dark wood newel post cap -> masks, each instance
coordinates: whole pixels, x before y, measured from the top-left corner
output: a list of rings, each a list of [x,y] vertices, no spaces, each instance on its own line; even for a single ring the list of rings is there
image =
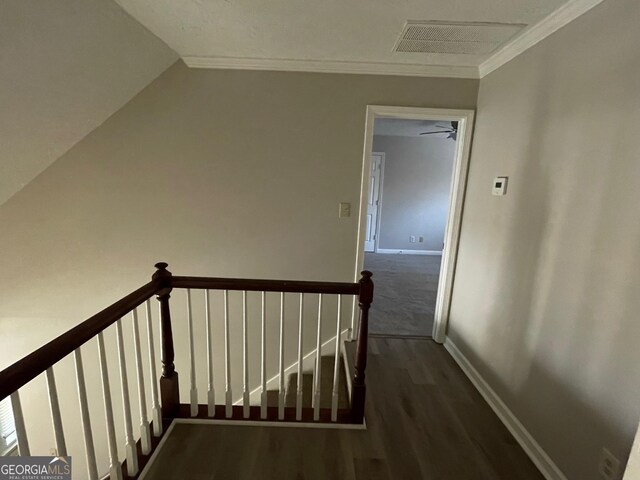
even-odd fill
[[[374,285],[371,279],[373,273],[367,270],[361,272],[362,277],[359,281],[360,286],[359,303],[362,307],[363,304],[370,304],[373,300],[373,289]]]
[[[159,262],[154,265],[157,270],[152,276],[152,280],[159,280],[164,288],[165,286],[165,291],[158,292],[160,294],[165,294],[171,291],[171,281],[172,273],[167,270],[168,264],[164,262]]]
[[[153,274],[152,279],[171,276],[171,272],[167,270],[168,264],[164,262],[159,262],[154,265],[156,269],[157,269],[155,273]]]

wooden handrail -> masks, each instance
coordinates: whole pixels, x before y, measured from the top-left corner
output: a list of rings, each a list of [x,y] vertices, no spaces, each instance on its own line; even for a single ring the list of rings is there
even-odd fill
[[[349,295],[358,295],[360,287],[358,283],[328,282],[302,281],[251,279],[225,278],[205,277],[173,276],[171,280],[171,287],[176,288],[207,289],[214,290],[231,290],[277,292],[298,293],[313,293]]]
[[[167,341],[170,337],[170,319],[168,304],[169,293],[172,288],[183,288],[280,292],[336,294],[343,295],[359,295],[363,286],[357,283],[301,281],[226,278],[178,276],[173,276],[166,270],[167,264],[158,262],[156,272],[151,281],[23,358],[0,372],[0,400],[4,399],[52,366],[150,298],[155,294],[163,307],[161,318],[165,332],[169,334],[165,341],[163,356],[165,377],[173,377],[173,353]]]
[[[151,281],[115,303],[26,356],[0,372],[0,400],[4,399],[23,386],[50,367],[68,355],[111,325],[159,291],[164,286],[160,279]]]
[[[186,416],[214,415],[235,418],[238,414],[244,419],[276,417],[280,420],[342,422],[363,423],[366,396],[365,373],[367,357],[368,316],[373,297],[372,273],[364,270],[358,283],[296,281],[201,277],[173,276],[165,262],[159,262],[150,282],[31,353],[0,372],[0,400],[10,396],[15,417],[18,448],[21,455],[30,455],[18,390],[45,371],[57,450],[60,455],[67,455],[53,366],[74,351],[87,461],[95,466],[95,454],[88,411],[80,347],[97,336],[98,352],[108,439],[111,478],[135,478],[173,419]],[[225,306],[225,346],[227,381],[225,405],[215,405],[215,398],[210,398],[207,406],[198,405],[192,331],[190,293],[187,289],[188,318],[191,340],[191,402],[186,415],[180,402],[179,377],[176,368],[170,302],[170,295],[174,288],[205,289],[207,316],[209,304],[208,290],[224,290]],[[294,409],[286,409],[283,402],[284,307],[285,292],[300,294],[299,339],[299,362],[302,362],[303,293],[319,294],[318,307],[316,361],[316,383],[320,376],[322,305],[323,294],[338,295],[336,324],[334,373],[331,409],[320,408],[320,384],[316,384],[314,407],[305,409],[299,400]],[[249,403],[246,291],[262,291],[263,333],[264,340],[265,292],[280,292],[280,402],[278,407],[267,407],[264,375],[261,407],[251,407]],[[342,295],[357,295],[360,315],[355,364],[349,409],[338,409],[338,359],[340,350]],[[155,435],[152,442],[147,416],[136,309],[146,301],[150,363],[155,365],[149,299],[155,295],[159,303],[159,316],[162,374],[157,380],[155,368],[151,368],[151,383],[159,386],[162,406],[158,405],[158,391],[152,388],[154,408],[153,429]],[[242,410],[233,406],[229,380],[230,364],[228,346],[228,290],[243,291],[243,361],[244,389]],[[119,462],[106,352],[102,331],[116,324],[126,443],[126,463]],[[121,319],[132,312],[140,408],[141,434],[137,447],[133,433],[125,350]],[[210,350],[208,364],[212,363]],[[297,389],[301,401],[302,391]]]

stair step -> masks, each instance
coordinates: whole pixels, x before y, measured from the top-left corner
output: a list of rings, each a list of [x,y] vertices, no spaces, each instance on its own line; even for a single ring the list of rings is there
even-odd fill
[[[320,388],[320,408],[331,408],[332,398],[334,366],[334,356],[321,356],[321,363]],[[349,408],[349,402],[347,386],[347,382],[344,370],[343,358],[341,358],[339,363],[338,408]],[[308,408],[312,407],[312,403],[314,380],[313,371],[304,371],[302,376],[303,408]],[[289,375],[286,381],[285,392],[285,407],[296,407],[298,379],[297,372]],[[278,406],[278,390],[267,390],[267,406]]]

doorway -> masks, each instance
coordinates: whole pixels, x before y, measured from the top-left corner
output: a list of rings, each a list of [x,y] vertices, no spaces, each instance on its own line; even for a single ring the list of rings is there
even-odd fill
[[[362,174],[356,278],[364,267],[373,271],[376,293],[370,316],[369,328],[372,333],[412,336],[431,336],[441,344],[445,339],[455,263],[474,115],[473,111],[402,107],[368,106]],[[419,156],[424,161],[433,161],[433,165],[420,164]],[[415,153],[426,148],[432,152]]]

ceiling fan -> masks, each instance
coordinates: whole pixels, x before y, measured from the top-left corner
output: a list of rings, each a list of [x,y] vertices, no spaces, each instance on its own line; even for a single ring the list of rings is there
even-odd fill
[[[448,134],[446,138],[455,140],[457,139],[458,125],[458,121],[450,121],[451,126],[449,127],[442,125],[436,125],[436,127],[445,130],[426,132],[420,133],[420,135],[441,134]]]

